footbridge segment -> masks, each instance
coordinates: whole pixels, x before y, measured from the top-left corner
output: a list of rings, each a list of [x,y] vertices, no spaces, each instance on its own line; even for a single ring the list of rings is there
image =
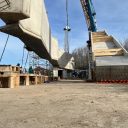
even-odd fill
[[[45,7],[44,0],[37,0],[39,1],[31,0],[0,0],[0,18],[7,24],[4,26],[0,27],[0,31],[11,35],[17,37],[22,40],[28,50],[33,51],[42,58],[45,59],[49,60],[53,65],[54,67],[58,67],[72,70],[74,67],[74,63],[73,58],[71,54],[66,53],[58,47],[58,41],[53,36],[52,38],[51,30],[47,14]]]

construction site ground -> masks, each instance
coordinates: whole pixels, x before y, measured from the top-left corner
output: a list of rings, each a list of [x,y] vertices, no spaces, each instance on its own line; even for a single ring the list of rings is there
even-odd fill
[[[32,86],[23,86],[19,88],[13,89],[5,89],[1,88],[0,91],[0,128],[128,128],[128,85],[124,84],[106,84],[86,83],[83,81],[74,81],[64,80],[59,82],[47,83],[42,85]]]

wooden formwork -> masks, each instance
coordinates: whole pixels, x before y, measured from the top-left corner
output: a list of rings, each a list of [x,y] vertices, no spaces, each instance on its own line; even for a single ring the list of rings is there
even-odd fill
[[[115,49],[104,49],[98,50],[94,50],[94,56],[115,56],[113,55],[117,56],[121,55],[121,57],[124,53],[122,49],[121,48],[117,48]]]
[[[9,86],[9,77],[0,77],[0,88],[8,88]]]
[[[92,32],[91,35],[91,40],[92,50],[94,57],[105,56],[123,56],[125,52],[123,48],[121,46],[117,45],[117,43],[114,38],[115,37],[110,36],[104,31],[102,32]],[[104,47],[103,49],[103,45],[104,43]],[[110,45],[111,42],[111,47]]]
[[[33,74],[29,75],[29,85],[39,85],[45,82],[45,76],[41,75],[36,75]]]
[[[113,36],[109,36],[105,31],[101,32],[91,32],[91,46],[92,58],[93,66],[90,68],[92,68],[92,72],[93,80],[100,81],[105,80],[128,80],[128,73],[127,75],[128,69],[128,53],[120,44]]]
[[[37,85],[41,85],[43,83],[48,82],[53,80],[53,78],[48,76],[33,74],[21,74],[20,71],[20,67],[16,66],[5,65],[1,65],[0,68],[0,88],[15,88],[21,86]]]
[[[20,78],[19,80],[19,75],[15,74],[10,74],[12,75],[0,75],[0,87],[3,88],[15,88],[19,86],[19,82]]]
[[[40,85],[44,83],[52,80],[53,79],[47,76],[39,75],[32,74],[34,75],[30,74],[32,75],[28,74],[11,74],[9,75],[0,75],[0,88],[15,88],[21,86],[37,85]]]
[[[21,85],[27,85],[25,86],[32,85],[42,85],[40,84],[47,82],[45,81],[49,81],[49,77],[47,76],[42,75],[30,74],[20,74]]]
[[[20,73],[20,67],[16,66],[6,65],[0,65],[0,72],[3,73],[1,72],[6,73]]]

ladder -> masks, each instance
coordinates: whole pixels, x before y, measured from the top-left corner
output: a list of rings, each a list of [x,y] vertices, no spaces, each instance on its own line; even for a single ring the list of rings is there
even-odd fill
[[[5,10],[10,7],[10,1],[8,0],[2,0],[0,3],[0,12],[4,11]]]

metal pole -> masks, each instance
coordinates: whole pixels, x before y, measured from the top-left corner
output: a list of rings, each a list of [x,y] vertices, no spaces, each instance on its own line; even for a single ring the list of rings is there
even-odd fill
[[[69,20],[68,7],[68,0],[66,0],[66,27],[64,28],[65,34],[64,44],[64,48],[65,52],[69,53],[69,34],[68,36],[69,32],[70,30],[71,32],[71,30],[69,26]]]

